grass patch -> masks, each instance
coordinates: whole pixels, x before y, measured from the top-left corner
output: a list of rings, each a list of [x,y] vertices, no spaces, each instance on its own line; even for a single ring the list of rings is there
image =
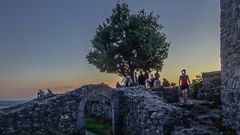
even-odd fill
[[[94,133],[101,135],[112,135],[112,125],[111,121],[104,119],[100,117],[87,116],[86,119],[85,129],[86,129]]]

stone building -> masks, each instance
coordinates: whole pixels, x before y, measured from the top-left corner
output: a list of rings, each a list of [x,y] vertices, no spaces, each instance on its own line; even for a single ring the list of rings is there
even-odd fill
[[[199,96],[198,94],[199,99],[210,100],[208,101],[213,101],[217,104],[220,104],[221,88],[221,71],[215,71],[211,72],[206,72],[202,73],[203,85],[201,89],[200,88]]]
[[[237,130],[238,134],[240,134],[240,0],[221,0],[221,24],[220,22],[221,28],[221,66],[222,72],[221,76],[222,80],[222,91],[221,95],[223,115],[225,117],[224,121],[226,125],[231,127]]]

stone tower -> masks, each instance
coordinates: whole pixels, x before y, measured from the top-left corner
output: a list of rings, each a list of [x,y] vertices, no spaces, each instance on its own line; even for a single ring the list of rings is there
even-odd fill
[[[221,68],[222,72],[221,76],[222,80],[222,88],[221,99],[223,104],[222,107],[224,119],[225,124],[237,130],[238,134],[240,134],[240,0],[221,0],[221,36]]]

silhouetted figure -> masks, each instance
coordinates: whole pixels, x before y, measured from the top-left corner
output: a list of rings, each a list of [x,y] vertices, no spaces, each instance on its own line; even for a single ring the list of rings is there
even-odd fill
[[[176,86],[176,83],[173,83],[172,81],[171,85],[172,87]]]
[[[48,93],[46,94],[52,96],[50,95],[54,95],[52,91],[53,90],[47,89]]]
[[[189,77],[186,73],[186,70],[184,69],[181,71],[182,75],[180,75],[179,80],[179,84],[181,87],[179,88],[181,88],[184,100],[184,103],[186,103],[188,99],[188,94],[189,84],[190,82]]]
[[[149,79],[149,75],[147,71],[146,71],[144,75],[146,80]]]
[[[139,85],[138,77],[137,76],[137,72],[135,72],[134,75],[134,80],[133,81],[135,86]]]
[[[116,88],[122,87],[121,86],[119,82],[118,83],[117,81]]]
[[[159,77],[161,76],[157,77],[155,75],[154,86],[153,85],[154,89],[160,88],[161,86],[160,78]]]
[[[148,83],[149,83],[149,87],[152,88],[153,88],[155,79],[153,75],[151,73],[151,76]]]
[[[133,83],[132,78],[128,75],[124,75],[124,77],[121,83],[124,87],[129,87],[133,85]]]
[[[168,80],[164,78],[163,77],[163,82],[162,83],[163,87],[170,87],[170,84]]]
[[[43,90],[39,89],[39,92],[36,94],[38,94],[38,98],[39,98],[45,95],[45,92]]]
[[[160,79],[160,75],[158,71],[158,69],[155,74],[155,79],[159,79],[158,80]]]
[[[150,81],[148,72],[146,71],[144,75],[145,77],[145,86],[148,87],[149,87],[149,83]]]
[[[141,70],[138,78],[139,85],[141,85],[145,86],[145,80],[146,80],[144,75],[143,74]]]

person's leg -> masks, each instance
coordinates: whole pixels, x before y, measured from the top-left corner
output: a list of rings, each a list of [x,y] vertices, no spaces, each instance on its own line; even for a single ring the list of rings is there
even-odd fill
[[[186,92],[186,101],[188,101],[188,95],[189,91],[187,87]]]
[[[188,102],[187,101],[187,93],[186,89],[182,90],[184,91],[184,103]]]
[[[188,98],[188,91],[189,90],[185,89],[185,102],[187,102]]]
[[[185,104],[185,92],[186,91],[182,90],[182,96]]]

